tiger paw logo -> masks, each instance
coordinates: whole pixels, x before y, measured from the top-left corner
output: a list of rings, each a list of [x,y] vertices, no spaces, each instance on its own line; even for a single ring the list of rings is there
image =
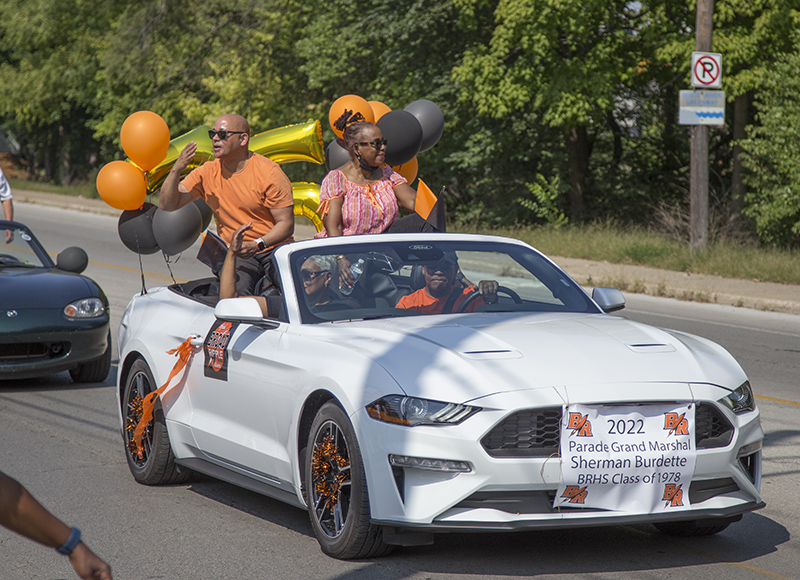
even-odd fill
[[[681,507],[684,505],[682,499],[682,484],[666,484],[662,500],[667,502],[667,507]]]
[[[680,414],[671,412],[665,414],[665,418],[664,429],[669,431],[668,435],[689,435],[688,428],[689,430],[688,421],[685,417],[685,413]]]
[[[587,415],[583,415],[580,413],[570,412],[568,419],[568,429],[572,430],[571,435],[576,435],[579,437],[592,437],[592,427]]]
[[[567,503],[578,504],[584,504],[588,493],[587,486],[580,487],[582,486],[567,485],[561,497],[566,499]]]

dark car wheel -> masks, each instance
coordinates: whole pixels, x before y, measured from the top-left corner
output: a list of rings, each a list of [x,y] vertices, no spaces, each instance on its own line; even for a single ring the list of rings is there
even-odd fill
[[[74,368],[69,370],[70,376],[75,383],[90,383],[101,382],[105,380],[110,370],[112,357],[111,336],[109,331],[107,339],[107,346],[105,352],[101,356],[96,359],[80,364]]]
[[[319,411],[312,424],[307,451],[304,458],[304,469],[306,485],[306,497],[312,527],[323,552],[330,556],[341,559],[357,559],[381,556],[389,553],[394,547],[383,543],[381,528],[370,523],[370,512],[365,473],[353,427],[344,411],[336,403],[328,402]]]
[[[708,536],[716,534],[726,529],[732,522],[730,519],[720,519],[718,524],[712,520],[705,520],[701,523],[694,521],[681,521],[654,523],[653,525],[661,532],[668,535],[682,537],[691,537]]]
[[[191,471],[177,466],[172,452],[160,400],[156,402],[153,415],[153,419],[146,429],[143,438],[143,452],[140,458],[133,438],[134,430],[142,415],[142,402],[144,397],[157,388],[148,365],[144,360],[139,359],[134,362],[126,379],[122,402],[123,406],[125,429],[124,435],[126,456],[129,468],[136,481],[148,485],[172,484],[186,482],[191,476]]]

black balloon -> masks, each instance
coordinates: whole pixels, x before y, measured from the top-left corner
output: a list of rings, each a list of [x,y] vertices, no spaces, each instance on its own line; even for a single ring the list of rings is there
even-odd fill
[[[201,198],[196,198],[193,203],[197,206],[200,211],[201,215],[201,231],[207,229],[213,217],[213,211],[207,203]]]
[[[376,124],[381,131],[383,136],[387,141],[385,161],[388,166],[396,166],[404,164],[414,158],[419,152],[423,137],[422,127],[414,115],[404,110],[394,110],[383,115]]]
[[[153,220],[153,233],[160,249],[167,255],[176,255],[189,248],[195,241],[201,232],[202,218],[199,208],[194,203],[190,203],[180,209],[173,211],[156,210]]]
[[[88,255],[82,248],[74,246],[72,247],[68,247],[58,254],[56,262],[57,268],[69,272],[80,273],[84,271],[88,265]]]
[[[418,100],[406,106],[404,110],[414,115],[422,127],[423,137],[419,152],[427,151],[435,145],[443,134],[444,126],[444,116],[440,108],[430,100]]]
[[[338,168],[347,163],[351,159],[349,153],[344,147],[341,139],[335,139],[329,143],[326,149],[325,156],[325,164],[328,171]]]
[[[120,239],[127,248],[134,252],[146,255],[155,253],[160,249],[153,232],[153,217],[157,207],[150,203],[144,203],[140,209],[123,211],[118,222],[118,231]]]

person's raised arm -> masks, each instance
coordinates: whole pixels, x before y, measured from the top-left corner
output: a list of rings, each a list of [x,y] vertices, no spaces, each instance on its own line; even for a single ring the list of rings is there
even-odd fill
[[[57,549],[68,545],[68,541],[75,537],[72,529],[42,506],[20,483],[0,471],[0,524],[9,529],[41,544]],[[99,558],[78,537],[78,541],[69,554],[70,561],[77,574],[85,580],[111,580],[111,573],[109,565]]]
[[[236,290],[236,255],[242,255],[244,241],[243,240],[245,232],[252,228],[252,222],[249,222],[241,226],[234,232],[220,274],[220,299],[231,298],[235,298],[239,296]],[[262,312],[262,316],[269,317],[267,302],[265,298],[261,296],[254,296],[259,304]]]
[[[197,144],[191,141],[181,152],[176,160],[162,185],[159,198],[159,208],[166,211],[173,211],[181,208],[193,200],[191,193],[180,183],[181,175],[191,162],[197,149]]]

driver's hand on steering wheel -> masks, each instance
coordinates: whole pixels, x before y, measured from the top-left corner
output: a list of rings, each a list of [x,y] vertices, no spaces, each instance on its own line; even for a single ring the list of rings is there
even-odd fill
[[[478,285],[478,289],[485,303],[492,304],[497,301],[498,282],[494,280],[481,280]]]

